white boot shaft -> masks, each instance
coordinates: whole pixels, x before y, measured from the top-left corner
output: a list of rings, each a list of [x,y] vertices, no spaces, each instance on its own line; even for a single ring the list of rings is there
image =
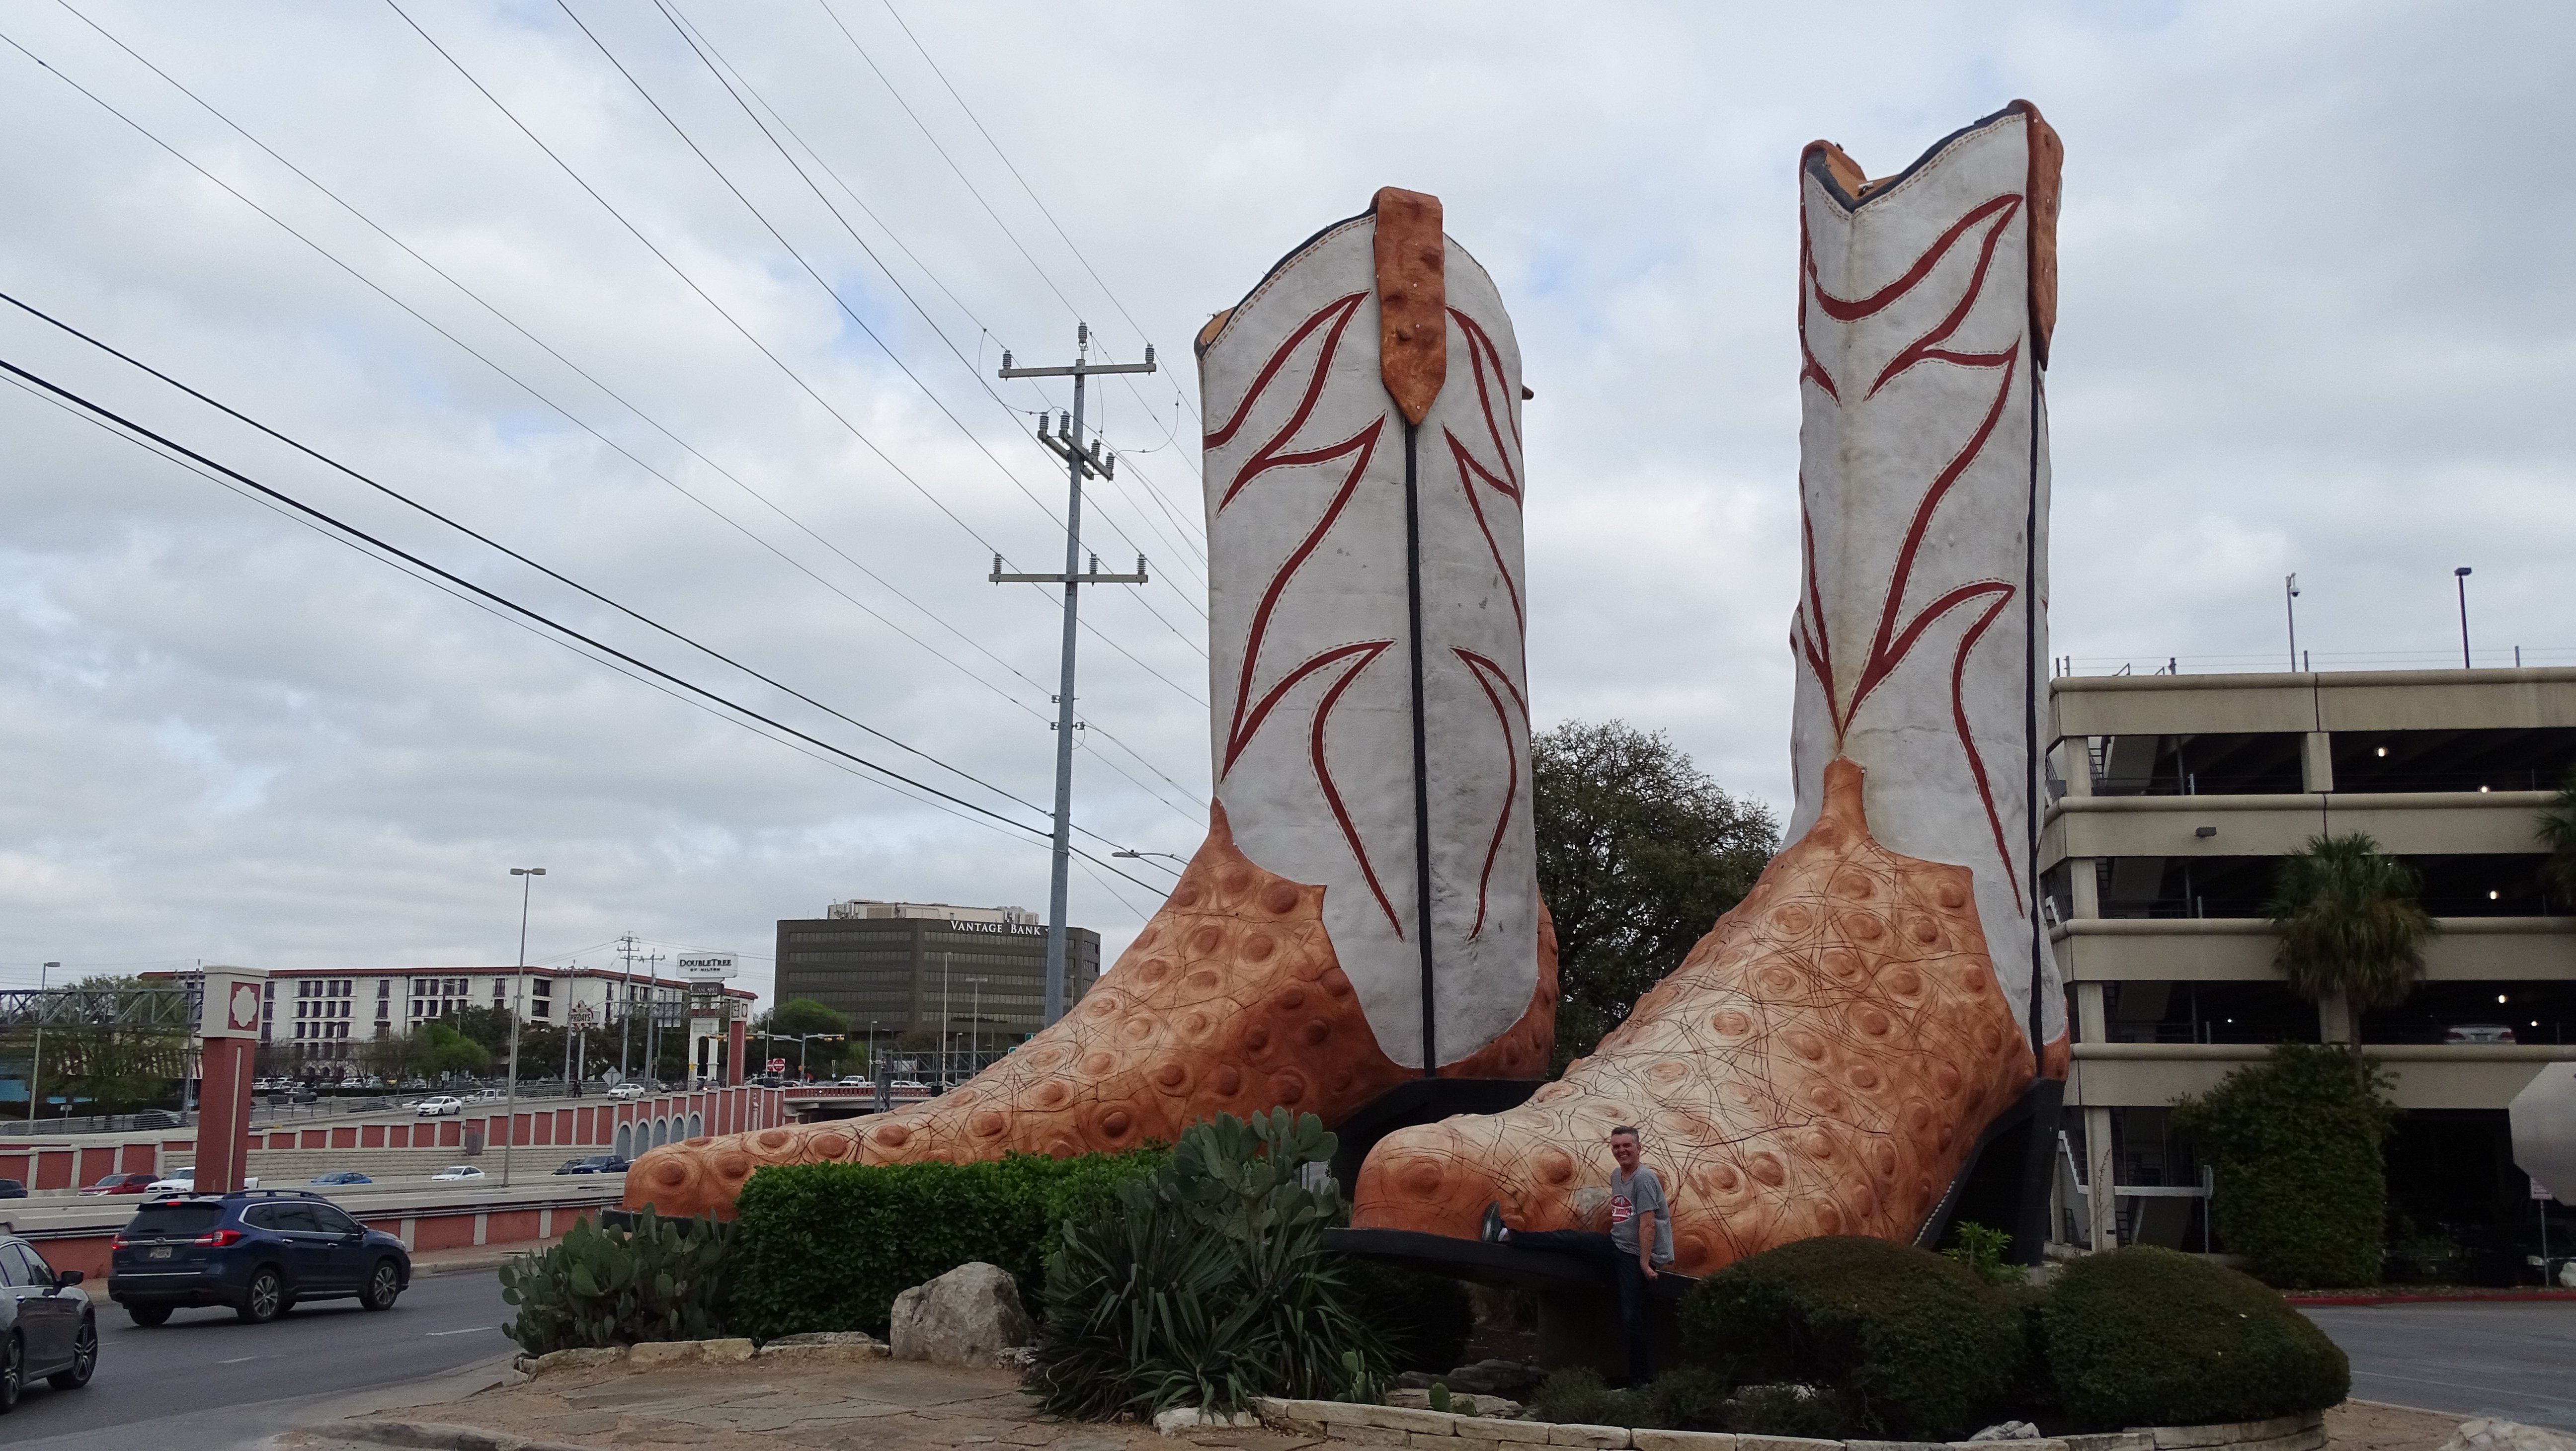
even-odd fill
[[[1390,190],[1370,212],[1327,228],[1280,263],[1200,340],[1209,565],[1213,779],[1241,850],[1264,869],[1325,888],[1326,931],[1384,1053],[1407,1068],[1453,1063],[1491,1042],[1529,1011],[1536,980],[1536,893],[1525,674],[1520,355],[1499,295],[1481,266],[1440,232],[1436,200]]]
[[[1801,179],[1801,491],[1807,567],[1790,637],[1798,685],[1791,747],[1798,799],[1787,837],[1796,841],[1820,810],[1824,765],[1843,755],[1867,768],[1867,815],[1877,839],[1906,856],[1969,867],[1987,948],[2036,1052],[2064,1031],[2063,999],[2034,880],[2043,790],[2049,475],[2042,373],[2053,312],[2058,141],[2035,111],[2020,102],[1944,140],[1903,174],[1871,184],[1830,144],[1809,147]]]

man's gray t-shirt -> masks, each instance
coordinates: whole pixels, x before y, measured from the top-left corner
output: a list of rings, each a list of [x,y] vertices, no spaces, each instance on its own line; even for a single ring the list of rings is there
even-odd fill
[[[1635,1220],[1637,1213],[1652,1213],[1655,1217],[1655,1239],[1650,1260],[1659,1267],[1673,1261],[1671,1216],[1660,1182],[1654,1171],[1641,1165],[1633,1174],[1614,1174],[1611,1187],[1611,1233],[1615,1244],[1624,1252],[1634,1255],[1640,1246]]]

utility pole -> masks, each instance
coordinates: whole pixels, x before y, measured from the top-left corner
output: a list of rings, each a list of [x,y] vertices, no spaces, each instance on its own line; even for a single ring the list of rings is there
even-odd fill
[[[50,972],[62,964],[48,961],[41,966],[39,993],[35,1006],[34,1046],[28,1081],[28,1119],[31,1126],[36,1123],[38,1115],[41,1065],[42,1032],[45,1016],[45,994],[49,987]]]
[[[1073,379],[1072,410],[1059,414],[1057,433],[1049,434],[1042,414],[1037,439],[1067,462],[1069,486],[1064,572],[1056,575],[1004,573],[996,555],[991,582],[1060,584],[1064,592],[1058,707],[1049,920],[1043,1021],[1050,1026],[1061,1017],[1065,1006],[1073,732],[1078,728],[1075,718],[1075,676],[1079,586],[1084,583],[1147,584],[1146,560],[1140,555],[1133,575],[1102,575],[1094,554],[1088,575],[1076,573],[1084,558],[1081,536],[1081,487],[1084,477],[1114,478],[1114,456],[1105,455],[1097,439],[1084,449],[1086,376],[1157,372],[1153,347],[1147,345],[1143,362],[1135,364],[1089,364],[1087,325],[1077,324],[1077,362],[1063,367],[1018,368],[1006,350],[998,376],[1004,379],[1066,377]]]
[[[648,987],[646,999],[645,1071],[647,1079],[658,1088],[658,1020],[659,1014],[658,991],[658,964],[664,955],[656,953],[642,959],[648,963]]]
[[[2471,567],[2461,566],[2454,569],[2455,582],[2458,588],[2459,610],[2464,671],[2471,668],[2470,637],[2465,592],[2465,580],[2472,572]]]
[[[511,1185],[513,1156],[516,1135],[515,1102],[518,1079],[521,1018],[525,1011],[526,942],[530,896],[534,878],[547,874],[544,867],[514,868],[509,871],[523,882],[523,907],[518,964],[514,978],[514,995],[511,1004],[507,1089],[505,1102],[504,1187]]]
[[[621,1083],[627,1080],[629,1072],[629,1060],[628,1051],[634,1002],[631,985],[631,970],[635,955],[634,951],[635,939],[630,932],[620,939],[621,976],[618,991],[623,1000],[619,1005],[619,1018],[621,1034],[619,1071]]]

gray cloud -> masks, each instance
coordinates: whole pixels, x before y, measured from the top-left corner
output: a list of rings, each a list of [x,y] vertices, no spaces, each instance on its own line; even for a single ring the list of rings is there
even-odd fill
[[[2450,566],[2469,563],[2482,664],[2516,644],[2576,664],[2562,553],[2576,523],[2563,405],[2576,369],[2566,268],[2569,18],[2551,6],[2286,6],[1634,8],[1576,23],[1562,8],[907,7],[904,16],[1125,307],[1106,299],[875,0],[831,5],[983,197],[971,194],[821,8],[684,9],[886,227],[831,193],[912,299],[876,267],[649,7],[575,8],[973,436],[943,417],[553,7],[405,7],[884,455],[859,442],[577,188],[387,8],[81,8],[808,528],[792,525],[364,227],[53,5],[0,9],[1,29],[705,501],[701,507],[490,371],[15,53],[0,51],[5,286],[595,587],[1033,802],[1047,797],[1055,621],[1046,599],[984,583],[991,549],[1051,569],[1062,483],[1009,417],[1060,396],[986,386],[1001,349],[1055,359],[1080,315],[1123,357],[1159,340],[1168,379],[1107,396],[1110,441],[1133,452],[1091,538],[1110,561],[1142,547],[1169,585],[1095,593],[1084,651],[1083,712],[1180,784],[1091,739],[1079,772],[1082,819],[1124,843],[1187,853],[1206,776],[1196,516],[1187,338],[1289,246],[1391,182],[1441,193],[1453,231],[1503,284],[1529,358],[1533,702],[1541,718],[1615,715],[1668,730],[1733,788],[1783,801],[1794,530],[1793,161],[1825,135],[1880,172],[2015,95],[2036,100],[2068,139],[2063,301],[2054,370],[2056,649],[2088,659],[2261,659],[2280,649],[2279,576],[2301,572],[2301,644],[2341,665],[2456,648]],[[557,957],[618,935],[766,952],[772,921],[851,894],[1044,905],[1045,858],[611,673],[10,391],[1,394],[0,745],[20,767],[0,804],[0,981],[31,979],[33,964],[228,958],[281,966],[506,960],[516,947],[508,865],[543,863],[531,951]],[[892,765],[899,754],[474,547],[22,318],[1,318],[0,353],[635,653]],[[1121,945],[1154,896],[1076,875],[1077,918]]]

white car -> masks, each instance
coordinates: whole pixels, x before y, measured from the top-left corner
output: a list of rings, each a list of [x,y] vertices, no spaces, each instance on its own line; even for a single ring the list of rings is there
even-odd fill
[[[505,1090],[494,1088],[485,1088],[479,1090],[470,1096],[470,1101],[480,1102],[489,1101],[505,1101],[509,1096]]]
[[[639,1099],[647,1095],[645,1087],[639,1083],[621,1083],[609,1089],[609,1096],[613,1099]]]
[[[892,1080],[889,1086],[890,1090],[897,1092],[921,1092],[926,1093],[931,1091],[929,1085],[918,1081],[906,1079]]]
[[[428,1117],[447,1115],[461,1115],[464,1107],[463,1101],[453,1096],[439,1095],[418,1100],[413,1106],[417,1116]]]
[[[430,1177],[433,1182],[444,1181],[469,1181],[482,1180],[487,1176],[477,1167],[469,1165],[458,1165],[449,1167]]]
[[[193,1170],[182,1172],[179,1176],[157,1180],[148,1186],[146,1193],[150,1195],[158,1195],[167,1193],[194,1194]]]

